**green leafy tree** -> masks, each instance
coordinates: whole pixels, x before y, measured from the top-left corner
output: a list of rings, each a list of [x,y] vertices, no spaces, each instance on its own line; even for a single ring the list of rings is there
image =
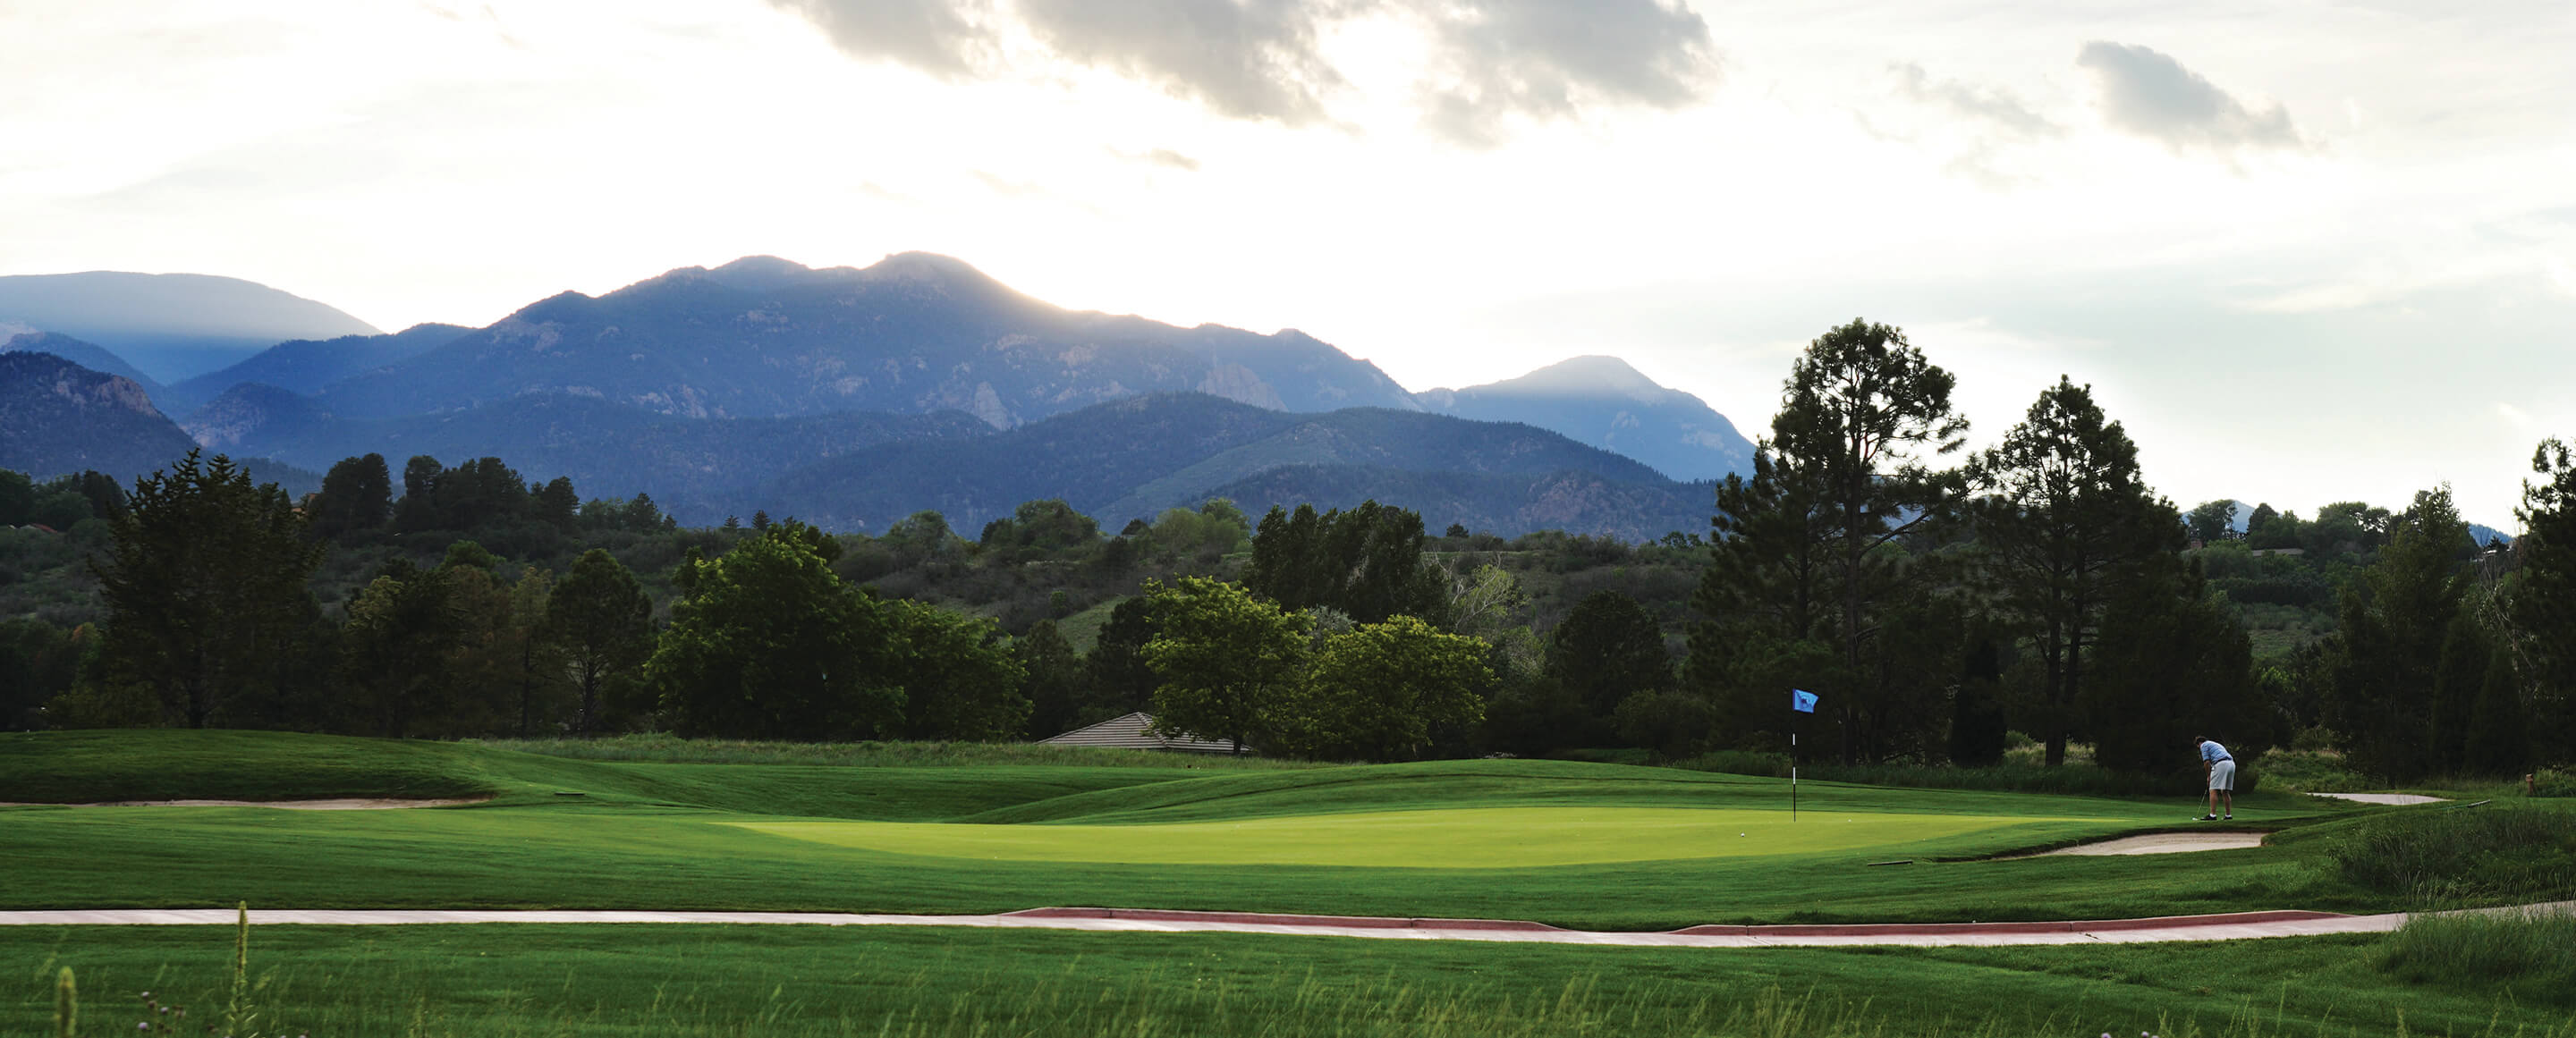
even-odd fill
[[[306,510],[315,537],[337,540],[350,534],[383,528],[392,518],[391,476],[383,455],[372,453],[363,456],[346,458],[332,466]]]
[[[650,600],[630,570],[605,550],[593,548],[581,555],[547,597],[545,632],[568,661],[579,697],[573,730],[586,734],[596,730],[601,718],[603,688],[641,665],[654,649]]]
[[[32,521],[35,513],[36,493],[34,484],[26,474],[0,468],[0,527],[25,525]]]
[[[1474,725],[1482,720],[1484,703],[1475,690],[1492,677],[1483,660],[1487,647],[1475,638],[1441,632],[1416,617],[1398,616],[1382,623],[1360,625],[1325,639],[1303,681],[1292,684],[1273,716],[1279,746],[1291,754],[1315,758],[1384,761],[1412,759],[1431,743],[1436,729]]]
[[[1031,702],[1019,691],[1027,675],[1011,653],[1005,637],[992,619],[965,615],[923,603],[899,599],[876,602],[887,641],[873,653],[878,658],[876,680],[895,686],[905,706],[901,737],[919,740],[998,741],[1020,737],[1028,720]]]
[[[2222,499],[2206,502],[2192,509],[2186,520],[2190,537],[2205,544],[2214,544],[2234,538],[2235,503],[2231,500]]]
[[[1999,597],[2031,629],[2041,676],[2038,708],[2027,713],[2045,742],[2045,764],[2060,766],[2075,722],[2074,705],[2081,699],[2089,646],[2117,585],[2153,557],[2180,549],[2181,525],[2170,506],[2156,499],[2141,480],[2136,448],[2119,422],[2108,420],[2086,387],[2063,378],[2030,406],[2025,419],[1968,466],[1971,480],[1989,492],[1970,509]]]
[[[888,625],[872,601],[834,574],[805,525],[791,520],[744,541],[719,559],[688,558],[675,576],[683,594],[643,671],[673,729],[682,735],[811,740],[887,737],[904,724],[904,691],[879,678]]]
[[[65,630],[39,619],[15,618],[0,621],[0,731],[33,730],[43,725],[42,709],[48,701],[71,690],[87,643],[91,641],[87,627]]]
[[[1169,587],[1149,582],[1148,595],[1160,631],[1142,652],[1160,682],[1153,696],[1154,730],[1233,742],[1237,752],[1271,736],[1274,713],[1281,701],[1304,677],[1310,653],[1308,616],[1255,597],[1240,586],[1207,578],[1185,576]]]
[[[305,522],[274,483],[254,486],[248,474],[221,455],[206,463],[194,450],[170,469],[137,480],[124,515],[114,521],[112,554],[95,565],[108,616],[102,649],[103,675],[150,689],[166,724],[206,727],[232,701],[275,691],[276,666],[318,611],[306,586],[323,550],[306,537]]]

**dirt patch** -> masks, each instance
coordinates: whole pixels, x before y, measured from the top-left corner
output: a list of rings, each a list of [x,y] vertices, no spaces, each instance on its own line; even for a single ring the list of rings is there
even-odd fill
[[[2152,834],[2099,841],[2031,854],[2008,856],[2012,858],[2028,858],[2046,856],[2109,856],[2178,853],[2251,848],[2260,847],[2266,834],[2259,832],[2182,832]]]
[[[366,810],[457,806],[487,802],[491,796],[468,798],[438,799],[346,798],[281,801],[196,800],[158,800],[63,804],[0,803],[0,807],[53,806],[66,807],[259,807],[298,810]]]

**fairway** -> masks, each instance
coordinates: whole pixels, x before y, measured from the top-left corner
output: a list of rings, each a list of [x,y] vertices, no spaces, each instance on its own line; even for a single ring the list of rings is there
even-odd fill
[[[1194,865],[1310,865],[1385,868],[1516,868],[1894,849],[1923,841],[2016,825],[2097,820],[2081,818],[1852,812],[1812,813],[1793,821],[1786,811],[1634,807],[1499,807],[1253,818],[1244,820],[1131,825],[1003,825],[867,822],[740,822],[720,823],[818,843],[890,853],[985,860]]]

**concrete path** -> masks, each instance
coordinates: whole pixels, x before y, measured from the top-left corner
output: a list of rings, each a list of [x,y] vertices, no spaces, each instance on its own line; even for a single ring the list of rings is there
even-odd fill
[[[2404,913],[2365,916],[2289,911],[2078,922],[1742,926],[1700,926],[1666,933],[1570,931],[1536,923],[1503,920],[1417,919],[1089,908],[1047,908],[997,915],[934,916],[830,913],[444,910],[257,910],[250,913],[254,925],[598,924],[740,924],[853,926],[882,925],[1052,929],[1103,932],[1228,933],[1621,946],[1692,947],[2048,945],[2227,940],[2394,931],[2408,918]],[[233,909],[107,909],[0,912],[0,925],[233,925],[237,917]],[[2576,911],[2576,901],[2563,903],[2497,911]]]

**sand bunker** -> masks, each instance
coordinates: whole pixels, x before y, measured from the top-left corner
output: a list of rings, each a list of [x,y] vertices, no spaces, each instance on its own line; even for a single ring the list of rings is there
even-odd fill
[[[2253,848],[2261,846],[2265,834],[2258,832],[2185,832],[2151,834],[2100,841],[2015,857],[2141,855]]]
[[[485,797],[446,799],[345,798],[281,801],[195,800],[159,800],[64,804],[0,803],[0,807],[47,806],[72,807],[259,807],[298,810],[367,810],[454,806],[481,803],[493,798]]]
[[[2403,806],[2447,802],[2445,798],[2401,793],[2341,793],[2319,792],[2310,795],[2381,805]]]

